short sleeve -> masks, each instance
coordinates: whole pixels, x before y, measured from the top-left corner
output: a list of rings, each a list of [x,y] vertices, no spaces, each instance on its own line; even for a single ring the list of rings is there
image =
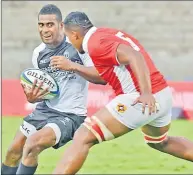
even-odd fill
[[[39,46],[34,49],[32,56],[32,66],[33,64],[34,68],[38,68],[37,58],[38,58],[40,51],[41,51],[47,46],[43,43],[42,42]]]
[[[38,68],[37,59],[38,55],[35,51],[34,49],[32,56],[32,64],[34,68]]]

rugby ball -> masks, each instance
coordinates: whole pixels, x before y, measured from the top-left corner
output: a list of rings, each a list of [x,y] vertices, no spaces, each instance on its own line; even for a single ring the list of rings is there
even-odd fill
[[[41,90],[43,90],[47,88],[49,88],[49,93],[44,96],[43,99],[52,99],[59,95],[59,87],[56,81],[46,72],[42,70],[33,68],[31,68],[24,70],[21,74],[20,79],[20,83],[27,88],[31,89],[35,80],[37,79],[37,83],[36,86],[38,86],[42,81],[43,83]]]

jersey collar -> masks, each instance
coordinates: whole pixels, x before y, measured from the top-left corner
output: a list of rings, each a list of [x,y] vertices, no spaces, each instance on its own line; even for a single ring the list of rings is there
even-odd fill
[[[88,52],[88,44],[87,46],[88,42],[88,41],[91,36],[97,29],[94,25],[92,28],[90,28],[84,37],[82,46],[84,51],[87,52]]]

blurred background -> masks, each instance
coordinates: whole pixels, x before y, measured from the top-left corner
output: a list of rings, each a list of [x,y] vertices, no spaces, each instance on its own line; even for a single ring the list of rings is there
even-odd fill
[[[70,2],[42,1],[21,1],[23,2],[11,1],[6,2],[2,1],[2,33],[3,65],[10,65],[8,66],[3,66],[3,78],[18,78],[20,71],[25,68],[31,66],[31,55],[34,48],[41,42],[39,36],[37,29],[37,14],[43,5],[49,3],[53,3],[59,6],[62,12],[64,17],[70,12],[78,10],[85,11],[96,26],[104,26],[118,28],[123,30],[135,36],[144,46],[151,55],[158,68],[161,70],[168,79],[180,81],[187,80],[193,80],[193,71],[190,67],[193,63],[193,12],[191,8],[193,4],[191,1],[167,2],[158,1],[152,2],[144,1],[130,2],[124,1],[120,2],[116,1],[107,2],[103,1],[76,1]]]
[[[157,67],[164,75],[170,84],[173,90],[174,107],[173,110],[173,119],[182,118],[188,120],[178,120],[174,122],[175,127],[170,133],[177,134],[181,134],[193,138],[193,63],[193,2],[189,1],[106,1],[32,1],[3,1],[2,4],[2,97],[3,126],[3,144],[3,155],[21,121],[22,117],[26,115],[34,109],[34,105],[27,103],[19,83],[19,77],[22,70],[32,66],[31,61],[32,52],[34,48],[41,43],[37,29],[37,14],[44,4],[52,3],[58,6],[63,13],[63,17],[72,11],[84,11],[90,18],[97,27],[111,27],[123,30],[137,38],[146,49],[151,56]],[[120,142],[115,141],[107,143],[95,149],[81,172],[88,173],[156,173],[157,168],[161,168],[160,173],[186,173],[193,172],[192,164],[173,158],[153,152],[148,153],[149,150],[142,154],[142,159],[140,150],[145,146],[139,133],[136,133],[132,136],[124,136]],[[115,162],[105,168],[104,167],[97,171],[97,166],[107,165],[108,157],[113,152],[106,154],[98,154],[99,149],[107,147],[115,152],[129,137],[139,144],[138,145],[129,143],[131,148],[127,153],[132,154],[129,164],[125,156],[121,157],[116,154],[120,159],[119,163]],[[97,87],[91,84],[89,93],[88,104],[89,115],[94,112],[110,100],[110,92],[104,87]],[[46,157],[53,153],[51,151],[45,154],[41,158],[42,163],[38,170],[39,173],[50,173],[54,166],[60,152],[57,152],[52,162],[47,162]],[[153,161],[150,165],[145,160],[147,153],[153,156],[160,156],[160,163],[156,164]],[[145,161],[141,164],[133,164],[133,157],[141,159]],[[166,165],[161,163],[162,161],[167,162],[176,162]],[[8,127],[14,120],[14,125],[8,131]],[[98,161],[96,166],[95,158],[104,160],[102,162]],[[135,156],[137,151],[140,156]]]

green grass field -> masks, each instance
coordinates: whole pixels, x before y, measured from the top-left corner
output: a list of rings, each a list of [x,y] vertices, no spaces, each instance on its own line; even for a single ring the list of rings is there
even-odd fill
[[[144,143],[142,134],[139,129],[133,132],[117,139],[112,141],[106,142],[100,145],[93,147],[86,162],[83,167],[79,173],[112,174],[122,174],[120,173],[128,174],[132,173],[133,174],[141,173],[152,174],[164,174],[168,173],[173,174],[193,174],[193,163],[178,159],[174,157],[161,153],[150,148]],[[56,150],[50,148],[41,153],[39,160],[39,166],[36,173],[39,174],[51,174],[56,164],[62,155],[66,147],[66,146]],[[14,136],[23,118],[8,118],[2,117],[2,157],[4,161],[5,153]],[[171,126],[170,135],[175,135],[188,137],[189,139],[193,140],[193,122],[180,120],[182,121],[174,121]]]

